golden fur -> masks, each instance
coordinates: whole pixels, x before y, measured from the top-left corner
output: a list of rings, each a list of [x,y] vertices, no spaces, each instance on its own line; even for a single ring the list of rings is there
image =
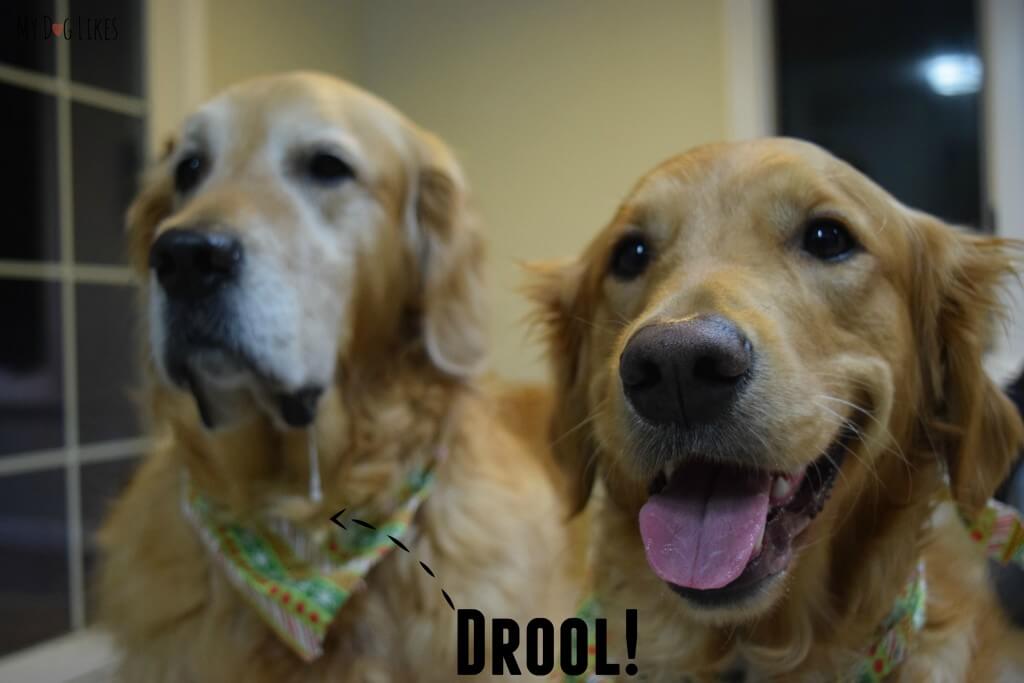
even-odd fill
[[[953,500],[967,511],[976,510],[992,495],[1022,444],[1022,424],[1014,407],[982,371],[981,354],[998,313],[997,289],[1013,268],[1006,241],[962,232],[903,206],[860,173],[815,146],[791,139],[704,146],[667,161],[640,180],[612,221],[576,260],[537,266],[531,290],[548,336],[558,392],[553,438],[559,460],[574,483],[573,507],[584,506],[597,476],[602,485],[593,502],[592,558],[597,596],[614,624],[626,608],[639,609],[638,666],[652,681],[715,680],[731,671],[745,671],[747,680],[821,681],[841,678],[864,652],[918,560],[924,558],[928,584],[927,623],[894,681],[989,681],[1006,665],[1000,647],[1008,633],[986,582],[985,565],[950,506],[942,470],[949,467]],[[788,472],[819,457],[847,419],[858,431],[825,509],[798,540],[799,549],[783,576],[752,602],[736,608],[700,610],[676,595],[648,567],[636,521],[651,475],[636,456],[639,446],[617,371],[624,344],[645,324],[685,319],[697,313],[715,313],[730,319],[751,339],[759,355],[758,374],[749,386],[758,407],[743,414],[766,469]],[[841,220],[864,250],[842,264],[818,262],[800,249],[802,230],[813,215]],[[645,273],[625,283],[607,275],[615,243],[629,230],[646,234],[653,256]],[[610,643],[623,644],[621,627],[616,625]]]
[[[296,335],[308,350],[327,340],[336,345],[333,370],[313,424],[323,472],[324,502],[316,505],[307,500],[306,431],[284,429],[266,405],[247,396],[232,408],[242,419],[216,432],[202,428],[193,397],[171,385],[153,364],[154,348],[147,349],[147,400],[156,444],[102,530],[103,563],[99,582],[101,615],[123,651],[122,679],[133,683],[247,681],[451,681],[455,676],[456,618],[439,592],[443,585],[458,606],[524,621],[535,616],[563,619],[574,604],[568,588],[564,506],[540,439],[524,436],[539,420],[536,390],[507,388],[476,378],[484,344],[480,238],[470,218],[460,170],[443,145],[382,102],[342,82],[317,74],[290,74],[257,80],[234,88],[204,107],[190,124],[217,155],[210,180],[184,199],[172,192],[172,167],[183,145],[179,142],[150,174],[129,215],[132,260],[148,299],[156,285],[147,279],[147,254],[156,236],[181,225],[233,226],[256,257],[282,263],[284,285],[298,290],[300,304],[317,303],[288,335]],[[359,509],[371,521],[391,513],[392,503],[381,494],[442,441],[449,453],[406,541],[412,554],[394,551],[369,573],[365,587],[347,602],[329,632],[324,655],[308,666],[278,640],[214,565],[180,511],[181,475],[186,471],[198,487],[242,517],[273,510],[312,531],[329,529],[329,517],[340,508]],[[336,190],[289,189],[263,153],[312,128],[342,135],[358,154],[356,179]],[[307,339],[308,330],[333,306],[341,305],[335,339]],[[344,234],[356,235],[343,249],[352,260],[332,262],[314,239],[343,239]],[[436,581],[420,570],[420,559],[434,568]],[[312,216],[327,225],[309,225]]]

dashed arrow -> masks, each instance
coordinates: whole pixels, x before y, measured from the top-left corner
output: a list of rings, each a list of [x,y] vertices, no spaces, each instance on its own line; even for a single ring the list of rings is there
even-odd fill
[[[343,508],[330,517],[330,521],[342,528],[344,530],[348,529],[339,519],[347,509]],[[387,537],[394,545],[407,553],[411,554],[409,549],[404,543],[394,536],[388,535]],[[441,592],[446,602],[452,610],[456,609],[453,601],[449,594],[442,587]],[[436,579],[435,573],[425,562],[419,561],[420,566],[430,577]],[[371,530],[376,530],[376,527],[362,520],[353,518],[351,521]]]
[[[338,518],[347,510],[343,508],[336,513],[332,517],[331,515],[330,521],[337,525],[344,530],[347,530],[347,528]]]

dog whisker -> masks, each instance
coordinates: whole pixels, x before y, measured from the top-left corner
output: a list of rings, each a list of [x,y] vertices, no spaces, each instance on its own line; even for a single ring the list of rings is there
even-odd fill
[[[595,322],[575,315],[572,319],[576,322],[582,323],[589,326],[594,329],[602,332],[611,333],[617,333],[626,325],[628,325],[628,321],[621,321],[621,327],[617,328],[612,328],[601,325]]]
[[[895,448],[895,452],[908,467],[910,462],[896,438],[889,429],[887,425],[880,420],[870,411],[850,401],[834,396],[827,394],[819,394],[817,398],[838,402],[854,410],[868,418],[876,424],[887,438],[887,442]]]
[[[607,399],[602,399],[595,407],[591,413],[578,422],[578,423],[561,434],[549,444],[552,448],[562,442],[562,441],[600,417],[603,413],[604,408],[607,404]]]
[[[852,430],[857,439],[863,442],[862,437],[862,432],[846,418],[840,414],[824,405],[816,404],[816,406],[836,417],[837,421],[837,427],[842,428],[844,427]],[[875,470],[856,450],[851,448],[846,444],[840,441],[839,444],[846,452],[856,458],[875,479],[880,483],[882,483]],[[839,469],[839,475],[845,479],[842,469]]]

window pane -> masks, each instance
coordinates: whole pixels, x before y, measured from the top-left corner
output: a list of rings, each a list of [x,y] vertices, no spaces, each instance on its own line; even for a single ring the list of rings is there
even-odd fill
[[[140,119],[77,103],[72,106],[73,138],[73,162],[75,225],[75,258],[76,262],[116,264],[126,262],[124,214],[132,199],[140,166],[143,135],[143,125]]]
[[[0,337],[0,455],[62,446],[64,439],[60,288],[57,283],[2,279],[0,283],[0,297],[7,322]]]
[[[823,2],[807,0],[779,0],[775,2],[780,133],[815,141],[866,173],[904,202],[955,222],[980,225],[982,215],[980,149],[982,66],[979,54],[974,2],[967,0],[902,3]]]
[[[60,23],[63,19],[55,18],[54,0],[4,0],[0,5],[0,63],[50,74],[55,72],[57,38],[52,33],[52,23]]]
[[[0,635],[0,656],[69,631],[69,602],[64,469],[59,469],[0,478],[0,559]]]
[[[107,462],[84,464],[81,469],[81,485],[83,532],[85,541],[84,550],[84,558],[87,596],[87,619],[92,622],[95,617],[95,604],[94,585],[97,555],[97,546],[96,535],[106,518],[111,506],[126,487],[140,462],[137,457]]]
[[[5,208],[4,226],[0,233],[0,259],[56,260],[59,256],[59,234],[57,185],[56,102],[54,97],[0,83],[0,130],[17,133],[5,135],[4,152],[0,156],[0,202]]]
[[[138,385],[138,356],[135,335],[136,289],[130,286],[85,284],[76,286],[76,311],[80,441],[84,444],[107,440],[136,437],[139,433],[138,406],[134,398]]]
[[[144,35],[142,20],[141,2],[137,0],[71,0],[69,5],[72,24],[71,55],[71,73],[73,82],[86,84],[131,95],[141,95],[142,69],[142,43]]]

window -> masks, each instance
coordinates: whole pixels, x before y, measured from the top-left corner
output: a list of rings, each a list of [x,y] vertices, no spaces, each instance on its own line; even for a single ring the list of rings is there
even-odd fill
[[[94,535],[111,498],[124,488],[145,445],[132,392],[139,382],[135,314],[135,289],[126,260],[123,220],[143,158],[147,109],[143,79],[144,29],[142,0],[110,0],[100,3],[77,0],[7,0],[0,11],[0,122],[8,145],[0,159],[0,198],[7,218],[0,232],[0,295],[5,318],[0,338],[0,558],[0,656],[82,626],[92,619],[88,588],[94,553]]]
[[[864,2],[816,2],[809,0],[777,0],[774,4],[778,133],[815,141],[868,175],[905,203],[956,223],[991,227],[983,211],[981,137],[983,70],[975,3],[970,0],[941,0],[900,3]]]

